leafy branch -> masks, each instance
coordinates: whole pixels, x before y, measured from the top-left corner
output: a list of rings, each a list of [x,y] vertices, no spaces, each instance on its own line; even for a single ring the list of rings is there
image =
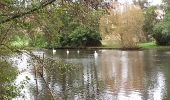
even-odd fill
[[[5,19],[0,21],[0,24],[3,24],[9,22],[13,20],[24,16],[28,14],[30,14],[36,11],[37,11],[42,8],[46,7],[47,5],[51,4],[57,0],[46,0],[42,2],[41,2],[40,6],[36,7],[37,8],[33,8],[30,10],[25,12],[19,13]]]

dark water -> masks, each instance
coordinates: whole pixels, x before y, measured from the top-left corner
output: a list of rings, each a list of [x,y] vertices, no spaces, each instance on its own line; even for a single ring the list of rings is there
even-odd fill
[[[44,52],[47,57],[51,57],[56,60],[60,58],[67,62],[75,64],[78,68],[78,70],[74,70],[68,73],[58,70],[54,67],[51,71],[46,71],[46,80],[50,88],[54,94],[57,100],[170,100],[170,50],[155,50],[133,51],[106,50],[96,50],[98,54],[94,56],[94,50],[80,50],[79,54],[76,50],[69,50],[69,54],[66,53],[66,50],[57,50],[56,54],[52,54],[51,50]],[[29,69],[27,65],[29,57],[22,55],[20,56],[23,58],[18,65],[19,69],[22,72],[18,77],[16,81],[19,85],[20,80],[22,80],[27,76],[30,78],[28,88],[26,88],[22,91],[25,96],[26,100],[35,100],[35,92],[33,92],[35,84],[34,75],[30,68]],[[42,79],[39,79],[38,83],[40,92],[38,96],[39,100],[52,100],[51,96],[48,91]]]

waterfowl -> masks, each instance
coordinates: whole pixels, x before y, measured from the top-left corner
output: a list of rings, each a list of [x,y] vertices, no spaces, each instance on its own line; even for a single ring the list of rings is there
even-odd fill
[[[67,55],[69,54],[69,50],[66,51]]]
[[[52,53],[53,52],[54,55],[56,53],[56,51],[53,47]]]
[[[98,55],[98,54],[95,50],[94,55],[95,59]]]

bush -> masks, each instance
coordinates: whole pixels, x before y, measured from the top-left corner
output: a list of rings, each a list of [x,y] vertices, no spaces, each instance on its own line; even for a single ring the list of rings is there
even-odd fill
[[[66,47],[80,47],[95,46],[101,46],[101,41],[100,43],[101,38],[99,32],[98,32],[94,29],[84,26],[80,26],[78,27],[74,30],[70,33],[72,34],[61,36],[60,39],[60,43],[63,48],[63,46]]]
[[[156,26],[155,24],[154,31],[153,37],[155,38],[157,45],[170,45],[170,12],[168,9],[166,12],[165,10],[165,15],[162,21],[160,21]]]
[[[158,24],[154,27],[154,32],[153,36],[156,41],[156,44],[159,45],[170,45],[170,23],[166,22],[162,22]]]

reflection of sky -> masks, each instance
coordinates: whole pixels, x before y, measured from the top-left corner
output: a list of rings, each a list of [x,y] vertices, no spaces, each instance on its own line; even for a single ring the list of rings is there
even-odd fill
[[[122,66],[122,77],[125,82],[127,81],[128,75],[128,52],[124,51],[122,51],[121,61],[123,62],[121,62],[122,64],[121,68]]]
[[[143,97],[143,91],[144,89],[146,93],[149,99],[154,100],[159,100],[163,99],[166,86],[164,73],[163,73],[159,71],[156,76],[150,77],[144,77],[147,80],[154,78],[156,79],[153,83],[149,83],[149,89],[144,86],[141,87],[142,84],[143,86],[145,81],[136,82],[138,78],[139,77],[133,76],[135,75],[139,76],[143,76],[144,73],[136,73],[133,71],[140,71],[145,69],[143,69],[144,65],[137,66],[135,65],[134,64],[139,64],[132,61],[135,60],[130,58],[135,57],[140,57],[135,59],[137,59],[137,61],[144,63],[143,58],[145,55],[143,51],[130,52],[126,51],[105,50],[101,52],[98,52],[99,54],[97,59],[95,59],[92,53],[88,57],[89,53],[85,54],[84,58],[77,60],[74,57],[72,60],[71,56],[68,60],[76,63],[80,63],[84,66],[83,70],[84,69],[82,74],[84,74],[84,83],[87,84],[92,82],[92,78],[91,76],[95,73],[92,73],[92,66],[96,66],[98,74],[100,73],[106,75],[103,75],[106,79],[105,85],[106,85],[104,92],[101,94],[104,98],[104,100],[112,100],[116,98],[115,100],[142,100],[143,98],[147,98],[147,97]],[[31,59],[27,56],[23,54],[20,58],[14,57],[13,60],[17,60],[18,64],[19,71],[23,71],[22,72],[17,78],[16,83],[18,84],[27,76],[32,79],[29,82],[35,85],[34,75],[28,67],[27,64],[27,60]],[[29,89],[23,89],[26,91],[25,95],[27,96],[27,100],[33,100],[33,96],[32,98]],[[59,87],[55,87],[54,91],[59,91]],[[99,80],[105,81],[102,77],[97,77],[100,78]],[[132,65],[129,62],[133,62],[133,63]],[[141,77],[141,81],[144,78],[142,77]],[[133,68],[132,66],[133,64],[135,66]],[[102,66],[103,70],[100,69]],[[138,67],[137,69],[135,68]]]
[[[144,64],[143,57],[144,57],[144,53],[143,51],[139,51],[128,53],[128,51],[123,51],[120,53],[108,51],[109,52],[103,52],[103,58],[108,61],[106,62],[112,64],[102,64],[105,65],[101,67],[107,68],[107,71],[104,72],[113,73],[111,74],[116,75],[113,80],[110,76],[110,74],[105,74],[109,76],[103,76],[111,79],[106,79],[111,81],[108,82],[110,83],[106,83],[107,87],[109,87],[105,92],[103,97],[107,98],[108,100],[112,100],[116,95],[116,100],[143,100],[143,98],[148,98],[152,100],[162,100],[164,96],[166,90],[165,89],[165,78],[162,72],[159,71],[157,76],[149,77],[141,77],[144,73],[140,71],[144,70],[144,65],[139,65],[142,63]],[[156,79],[152,84],[152,82],[148,84],[151,87],[149,88],[145,87],[143,82],[146,82],[142,79],[144,79],[149,80],[153,78]],[[147,95],[148,93],[148,97],[142,97],[144,96],[143,92],[144,90]],[[138,80],[138,77],[140,77],[141,81]],[[138,57],[139,58],[134,58],[134,57]],[[118,60],[119,58],[120,60],[120,61]],[[121,71],[121,73],[118,72]]]
[[[165,89],[165,78],[163,74],[164,73],[159,72],[157,78],[157,82],[155,83],[156,85],[153,89],[149,90],[149,95],[152,96],[153,94],[153,100],[163,100],[164,95],[162,94],[166,94],[163,92],[167,91]]]
[[[122,93],[118,93],[118,96],[119,100],[142,100],[141,94],[142,93],[133,91],[131,92],[127,95],[128,94],[121,92]]]
[[[33,100],[34,98],[32,95],[30,90],[29,89],[30,85],[26,83],[26,84],[21,83],[25,80],[26,80],[26,77],[30,78],[30,80],[28,82],[32,84],[35,82],[33,74],[32,74],[30,66],[28,66],[29,64],[27,61],[31,60],[30,59],[28,55],[24,54],[20,55],[19,55],[15,57],[11,58],[11,60],[15,61],[15,64],[14,64],[18,69],[19,73],[15,81],[15,84],[19,87],[22,85],[24,85],[24,87],[21,92],[22,96],[23,94],[24,96],[24,99],[28,100]],[[22,100],[23,98],[22,97],[18,97],[14,99],[12,100]]]

